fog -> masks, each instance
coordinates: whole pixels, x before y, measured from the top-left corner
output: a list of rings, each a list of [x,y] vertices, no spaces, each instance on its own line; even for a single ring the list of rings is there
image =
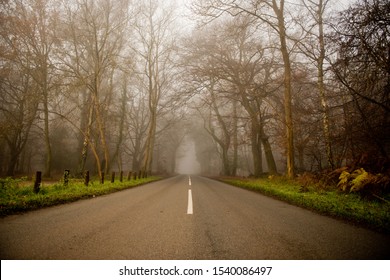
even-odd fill
[[[185,138],[182,144],[179,148],[176,155],[176,165],[175,172],[181,174],[199,174],[201,170],[200,165],[196,158],[196,154],[195,147],[195,143],[187,138]]]
[[[369,153],[374,162],[390,155],[388,105],[388,50],[376,46],[388,46],[389,29],[369,13],[383,11],[387,1],[355,6],[359,13],[345,10],[354,0],[328,1],[287,1],[282,19],[269,5],[258,6],[256,1],[234,1],[238,6],[231,6],[232,1],[171,0],[167,1],[85,0],[56,1],[28,0],[14,5],[4,0],[0,5],[2,19],[7,19],[0,32],[0,176],[28,176],[42,170],[45,178],[53,178],[68,170],[80,177],[86,170],[98,178],[113,172],[145,171],[149,174],[219,174],[229,176],[259,176],[288,173],[289,178],[306,171],[315,172],[354,164]],[[359,21],[360,26],[351,25],[356,14],[367,16],[367,21]],[[254,16],[261,9],[266,18]],[[356,46],[368,46],[362,51]],[[287,29],[279,24],[288,23]],[[334,11],[346,11],[340,15]]]

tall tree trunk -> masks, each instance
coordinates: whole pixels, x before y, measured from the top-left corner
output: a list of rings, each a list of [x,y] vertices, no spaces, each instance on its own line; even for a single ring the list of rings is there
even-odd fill
[[[113,153],[112,160],[110,161],[114,162],[118,159],[118,166],[119,170],[123,170],[121,164],[119,160],[120,149],[122,145],[123,141],[124,124],[125,122],[126,114],[127,94],[127,89],[125,85],[122,92],[122,94],[121,107],[119,125],[118,130],[119,128],[119,134],[116,145],[114,155]]]
[[[144,158],[142,167],[142,171],[146,172],[151,175],[152,170],[153,156],[155,140],[156,129],[157,123],[157,108],[151,105],[150,110],[151,108],[150,113],[151,113],[148,132]]]
[[[221,175],[229,176],[231,175],[230,164],[228,152],[228,149],[225,147],[221,147],[222,149],[222,156],[223,170],[223,174]]]
[[[83,135],[84,138],[82,147],[80,163],[79,169],[79,173],[81,176],[84,172],[87,159],[88,155],[88,148],[90,140],[90,137],[93,119],[94,111],[94,106],[91,104],[89,104],[89,108],[87,116],[87,121],[84,134]]]
[[[132,157],[132,169],[133,171],[137,171],[141,168],[140,163],[140,155],[142,155],[141,146],[141,135],[137,135],[135,140],[134,147],[134,151]]]
[[[9,161],[6,175],[11,177],[15,175],[15,171],[19,157],[20,152],[17,151],[16,144],[14,148],[12,144],[8,146],[10,147],[9,148],[10,159]]]
[[[218,122],[222,130],[222,139],[218,139],[218,137],[214,134],[212,135],[213,137],[217,142],[220,146],[222,150],[223,175],[230,176],[231,174],[231,168],[230,164],[229,153],[231,141],[231,136],[224,120],[221,114],[216,101],[215,94],[214,90],[212,85],[210,92],[212,103],[213,110],[215,113],[217,117]]]
[[[277,17],[278,23],[278,27],[280,43],[281,44],[280,49],[282,54],[284,65],[284,99],[285,121],[286,130],[287,150],[287,176],[292,179],[295,175],[294,152],[294,134],[293,129],[292,106],[292,85],[291,87],[292,76],[291,65],[289,53],[287,46],[286,35],[286,29],[284,19],[284,0],[280,0],[280,7],[277,6],[276,0],[272,0],[273,5],[272,6],[275,13]]]
[[[261,142],[262,142],[267,163],[268,168],[268,172],[273,175],[277,174],[277,169],[275,161],[272,150],[271,144],[270,144],[268,136],[266,136],[263,130],[263,128],[261,128],[262,132]]]
[[[110,160],[108,147],[106,139],[105,130],[105,126],[104,119],[102,115],[102,105],[99,100],[99,79],[96,75],[94,82],[94,86],[93,89],[92,98],[94,106],[95,113],[97,126],[104,155],[104,170],[105,174],[108,174],[110,170]]]
[[[325,48],[324,33],[323,14],[324,8],[323,0],[319,0],[318,8],[317,13],[318,18],[319,38],[320,54],[318,58],[318,88],[321,102],[323,119],[323,130],[325,142],[326,150],[326,154],[329,167],[332,169],[335,167],[334,162],[331,141],[329,119],[329,110],[328,105],[325,94],[324,73],[323,65],[325,58]]]
[[[233,100],[233,159],[231,169],[231,174],[232,176],[236,176],[237,172],[238,162],[238,124],[237,105],[237,100]]]
[[[251,125],[251,147],[253,160],[254,168],[254,174],[252,174],[256,177],[260,177],[263,173],[262,151],[262,147],[260,139],[258,123],[257,122],[257,117],[255,122],[252,118]]]
[[[44,100],[43,104],[44,108],[44,131],[45,139],[46,153],[45,168],[45,172],[44,176],[49,178],[51,177],[52,157],[52,150],[50,141],[49,120],[48,98],[48,93],[46,88],[44,91]]]
[[[331,142],[330,130],[329,117],[329,110],[327,102],[325,95],[325,90],[323,76],[323,71],[322,66],[318,66],[322,68],[321,69],[319,68],[318,80],[318,84],[320,96],[321,104],[323,112],[322,114],[323,120],[322,124],[323,126],[323,132],[325,141],[326,153],[328,165],[331,169],[334,169],[335,167]]]
[[[241,88],[240,91],[241,101],[243,106],[248,113],[250,118],[251,134],[250,138],[251,142],[251,148],[253,161],[254,171],[254,177],[260,177],[263,173],[262,151],[261,134],[260,124],[258,116],[260,113],[258,110],[254,109],[249,100],[246,93],[245,89]]]

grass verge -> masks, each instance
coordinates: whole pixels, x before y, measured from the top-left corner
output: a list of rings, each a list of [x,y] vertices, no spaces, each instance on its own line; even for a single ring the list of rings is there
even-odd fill
[[[101,184],[97,181],[90,182],[89,186],[85,186],[81,180],[70,180],[69,184],[66,186],[62,183],[47,184],[43,183],[40,190],[36,195],[33,190],[33,183],[27,184],[21,180],[16,180],[10,179],[2,180],[0,187],[0,216],[4,216],[8,215],[66,203],[107,194],[141,185],[162,179],[161,177],[151,176],[151,177],[123,182],[118,182]]]
[[[336,190],[329,190],[317,189],[314,187],[309,187],[303,192],[299,183],[284,178],[260,179],[217,178],[217,179],[231,185],[259,192],[261,193],[307,209],[313,210],[319,213],[344,220],[382,232],[390,233],[390,204],[378,201],[370,201],[362,199],[359,195],[351,193],[349,194],[342,193]]]

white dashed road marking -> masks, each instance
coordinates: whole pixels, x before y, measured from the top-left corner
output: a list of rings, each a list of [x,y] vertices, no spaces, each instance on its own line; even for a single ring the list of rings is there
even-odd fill
[[[192,192],[190,188],[188,191],[188,201],[187,214],[188,214],[192,215],[193,213],[193,207],[192,196]]]

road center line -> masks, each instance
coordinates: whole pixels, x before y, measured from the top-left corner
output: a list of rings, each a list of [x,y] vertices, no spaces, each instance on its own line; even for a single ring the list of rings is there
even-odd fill
[[[189,186],[191,186],[192,185],[191,178],[189,175]]]
[[[188,191],[188,201],[187,214],[188,214],[192,215],[193,213],[193,207],[192,196],[192,192],[190,188]]]

